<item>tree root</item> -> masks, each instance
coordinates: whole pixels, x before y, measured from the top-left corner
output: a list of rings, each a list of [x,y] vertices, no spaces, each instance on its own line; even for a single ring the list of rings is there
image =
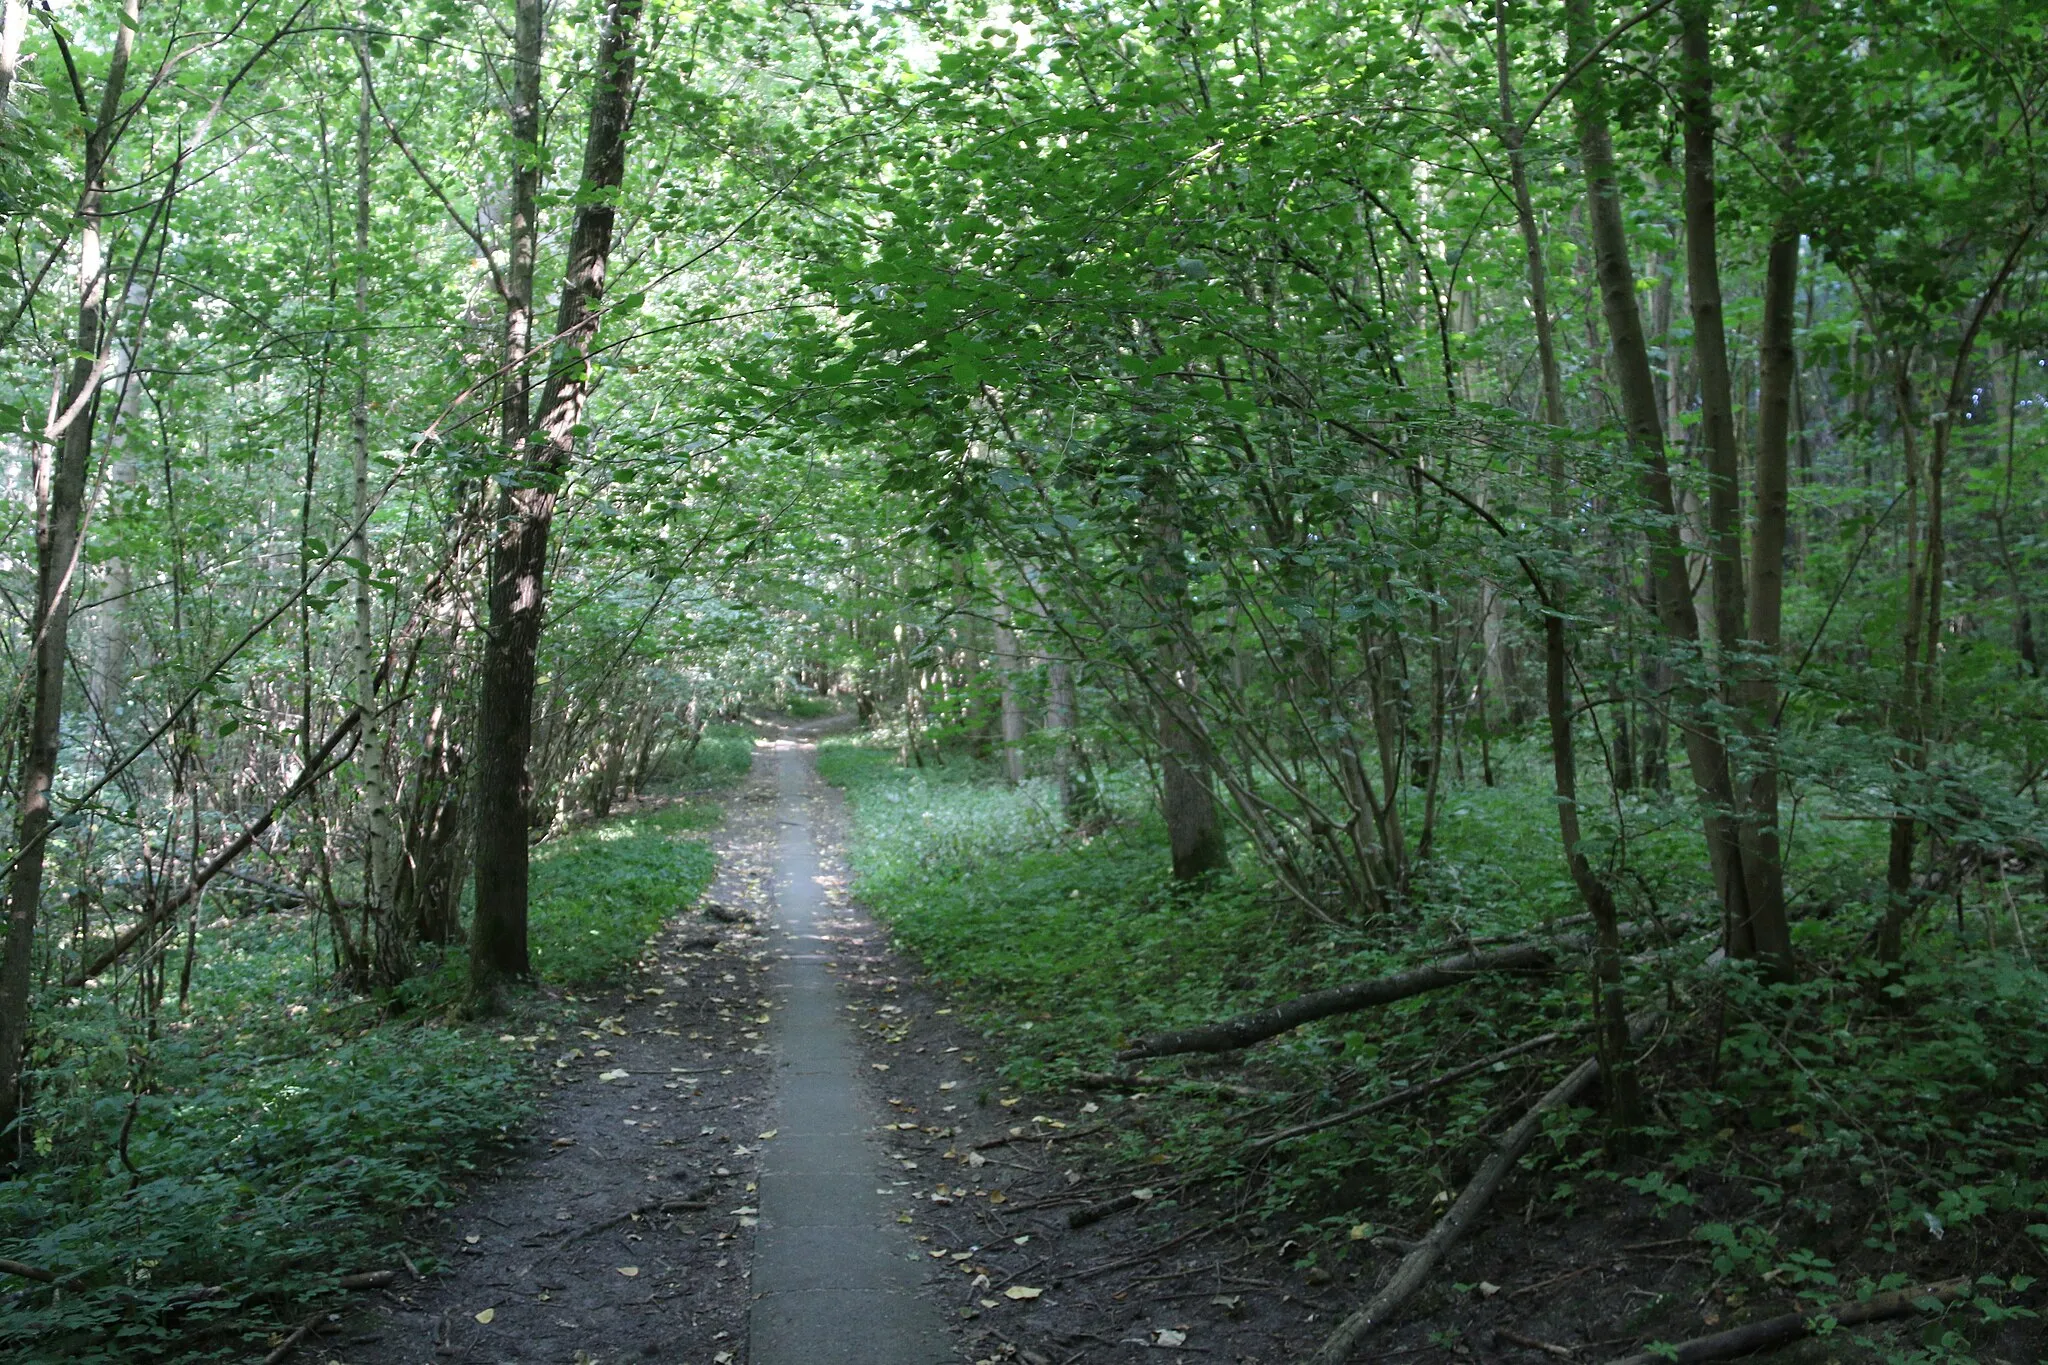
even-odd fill
[[[1789,1313],[1680,1343],[1672,1351],[1639,1353],[1611,1361],[1609,1365],[1663,1365],[1664,1361],[1690,1365],[1776,1348],[1812,1334],[1816,1322],[1831,1318],[1838,1327],[1852,1327],[1925,1311],[1924,1304],[1944,1306],[1969,1292],[1969,1277],[1957,1278],[1877,1295],[1869,1299],[1839,1302],[1814,1312]]]
[[[1493,950],[1476,950],[1371,980],[1315,992],[1212,1024],[1172,1031],[1137,1041],[1116,1055],[1120,1062],[1194,1052],[1215,1053],[1238,1049],[1327,1017],[1391,1003],[1469,980],[1475,974],[1494,971],[1545,971],[1556,965],[1553,948],[1541,944],[1521,944]]]

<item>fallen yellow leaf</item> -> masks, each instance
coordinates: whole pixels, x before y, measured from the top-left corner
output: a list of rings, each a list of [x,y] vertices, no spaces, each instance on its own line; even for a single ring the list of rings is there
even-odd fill
[[[1043,1288],[1018,1286],[1011,1286],[1003,1291],[1005,1296],[1012,1300],[1032,1300],[1038,1298],[1044,1293]]]
[[[495,1317],[495,1308],[487,1308],[474,1315],[474,1320],[480,1324],[489,1324]]]
[[[628,1278],[636,1277],[640,1273],[638,1266],[626,1266],[617,1268],[617,1273]]]

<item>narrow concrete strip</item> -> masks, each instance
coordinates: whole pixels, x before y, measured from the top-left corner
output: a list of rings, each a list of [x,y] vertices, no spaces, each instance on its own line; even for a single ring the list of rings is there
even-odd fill
[[[881,1121],[861,1086],[862,1053],[829,970],[831,938],[807,803],[815,777],[813,744],[782,739],[776,756],[781,832],[775,893],[776,927],[786,942],[769,982],[781,1006],[774,1027],[778,1085],[773,1138],[763,1153],[758,1193],[759,1220],[752,1275],[749,1365],[938,1365],[958,1358],[935,1305],[920,1294],[925,1261],[909,1234],[897,1224],[886,1196],[893,1174],[875,1138]]]

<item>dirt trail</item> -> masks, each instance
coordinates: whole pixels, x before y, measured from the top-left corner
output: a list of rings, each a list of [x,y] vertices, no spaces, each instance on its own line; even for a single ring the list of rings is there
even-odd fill
[[[776,796],[758,759],[755,777],[729,799],[727,819],[714,836],[720,868],[703,907],[670,923],[632,980],[616,989],[570,996],[575,1021],[551,1030],[509,1035],[531,1048],[544,1077],[539,1114],[512,1159],[460,1207],[429,1218],[415,1229],[416,1260],[431,1254],[445,1269],[422,1283],[405,1278],[298,1351],[293,1361],[363,1365],[519,1361],[604,1365],[640,1360],[716,1365],[745,1361],[756,1178],[771,1089],[767,931],[778,834]]]

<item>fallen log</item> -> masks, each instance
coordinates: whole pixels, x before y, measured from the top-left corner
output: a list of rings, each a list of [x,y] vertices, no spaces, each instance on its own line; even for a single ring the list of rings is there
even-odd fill
[[[1644,1352],[1613,1360],[1608,1365],[1663,1365],[1667,1362],[1694,1365],[1780,1347],[1814,1333],[1816,1323],[1830,1318],[1838,1328],[1854,1327],[1922,1311],[1928,1302],[1943,1307],[1969,1292],[1969,1278],[1958,1278],[1876,1295],[1869,1299],[1840,1302],[1812,1312],[1789,1313],[1683,1342],[1659,1352]]]
[[[349,1291],[363,1291],[386,1288],[397,1282],[398,1272],[394,1270],[379,1270],[342,1275],[338,1282],[339,1288]]]
[[[1362,1105],[1258,1138],[1249,1145],[1250,1153],[1261,1153],[1279,1143],[1351,1122],[1374,1113],[1412,1101],[1512,1058],[1550,1045],[1568,1036],[1568,1031],[1554,1031],[1498,1051]]]
[[[1327,1017],[1391,1003],[1469,980],[1477,974],[1501,971],[1544,971],[1556,965],[1552,947],[1541,944],[1521,944],[1499,949],[1476,950],[1364,982],[1322,990],[1212,1024],[1168,1032],[1138,1041],[1116,1055],[1120,1062],[1188,1053],[1217,1053],[1238,1049]]]
[[[0,1259],[0,1273],[11,1275],[44,1283],[55,1283],[58,1277],[52,1272],[11,1260]]]

